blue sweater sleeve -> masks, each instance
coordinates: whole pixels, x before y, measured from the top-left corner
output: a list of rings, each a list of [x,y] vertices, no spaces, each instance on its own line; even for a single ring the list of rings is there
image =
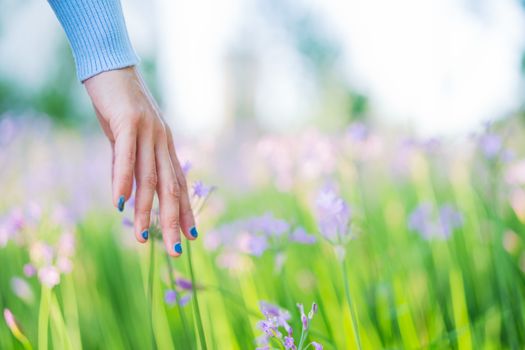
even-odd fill
[[[136,65],[139,60],[133,49],[129,39],[121,7],[120,0],[48,0],[56,15],[65,31],[74,55],[78,78],[82,82],[89,78],[102,72]]]

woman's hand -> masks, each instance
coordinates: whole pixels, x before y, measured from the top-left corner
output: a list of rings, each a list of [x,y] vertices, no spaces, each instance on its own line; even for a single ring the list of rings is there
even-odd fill
[[[137,241],[144,243],[148,239],[151,213],[154,194],[157,191],[160,207],[160,222],[164,240],[168,253],[173,256],[179,256],[182,252],[180,230],[189,240],[194,240],[198,235],[189,199],[186,180],[177,157],[170,128],[164,121],[154,100],[138,72],[134,67],[104,72],[86,80],[84,84],[91,99],[101,125],[111,144],[113,155],[112,175],[113,203],[121,212],[132,193],[133,180],[136,180],[135,210],[134,225]]]

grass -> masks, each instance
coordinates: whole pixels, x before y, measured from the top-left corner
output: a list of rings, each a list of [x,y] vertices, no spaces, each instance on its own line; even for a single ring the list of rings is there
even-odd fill
[[[317,232],[311,201],[320,183],[297,183],[290,192],[277,191],[270,183],[239,193],[225,189],[213,194],[227,204],[219,215],[208,215],[206,207],[202,213],[199,240],[186,245],[182,258],[167,261],[161,243],[128,244],[132,237],[120,227],[118,214],[93,211],[79,220],[73,273],[62,275],[61,283],[51,290],[40,286],[36,277],[28,280],[36,296],[32,303],[16,297],[10,286],[11,277],[22,275],[22,267],[29,259],[27,249],[12,242],[0,250],[0,308],[12,309],[30,343],[39,349],[151,349],[255,349],[255,338],[261,334],[256,325],[263,317],[258,308],[258,301],[266,300],[290,311],[294,330],[302,329],[296,303],[318,303],[320,309],[303,340],[299,331],[293,334],[304,346],[314,340],[324,345],[325,349],[480,349],[523,348],[525,341],[524,223],[510,206],[501,166],[475,156],[467,162],[453,162],[429,155],[417,154],[407,167],[405,176],[393,177],[378,160],[360,164],[342,158],[335,174],[341,193],[354,209],[353,229],[358,236],[347,245],[345,263],[337,259],[332,246],[321,239],[314,245],[287,244],[283,247],[287,257],[281,270],[275,270],[276,251],[269,250],[260,257],[244,257],[237,269],[223,269],[217,263],[220,252],[204,249],[202,237],[221,224],[240,218],[272,211],[276,216],[305,227],[308,232]],[[463,214],[463,224],[447,239],[428,240],[408,229],[407,216],[423,200],[437,204],[452,203]],[[164,291],[174,288],[173,270],[200,286],[194,289],[191,303],[184,306],[169,306],[164,301]],[[24,345],[14,337],[4,322],[0,322],[0,349],[23,349]],[[44,224],[37,230],[47,230]]]

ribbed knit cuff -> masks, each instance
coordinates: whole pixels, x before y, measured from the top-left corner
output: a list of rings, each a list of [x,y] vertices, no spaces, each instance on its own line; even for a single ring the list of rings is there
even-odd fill
[[[120,0],[48,0],[65,31],[74,55],[78,78],[82,82],[89,78],[102,72],[136,65],[139,60],[133,49],[129,39],[122,11]]]

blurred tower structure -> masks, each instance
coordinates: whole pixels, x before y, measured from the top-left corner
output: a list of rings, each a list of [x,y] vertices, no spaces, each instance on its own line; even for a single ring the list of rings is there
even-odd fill
[[[256,53],[250,42],[246,40],[241,40],[239,44],[232,48],[226,57],[225,62],[225,101],[226,129],[236,129],[232,131],[249,131],[245,129],[255,128],[256,124],[256,103],[258,67]]]

